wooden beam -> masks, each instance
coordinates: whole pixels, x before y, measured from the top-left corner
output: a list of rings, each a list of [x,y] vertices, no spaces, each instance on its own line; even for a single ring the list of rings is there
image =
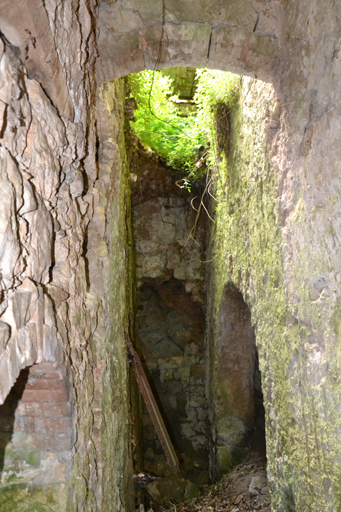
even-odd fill
[[[129,337],[126,333],[126,342],[128,350],[129,358],[132,364],[135,375],[141,392],[150,415],[162,447],[168,462],[175,474],[179,473],[179,462],[165,425],[151,389],[139,357],[133,346]]]

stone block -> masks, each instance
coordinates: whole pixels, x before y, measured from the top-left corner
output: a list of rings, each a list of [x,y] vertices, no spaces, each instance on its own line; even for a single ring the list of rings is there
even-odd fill
[[[206,400],[204,396],[191,396],[189,400],[189,405],[192,407],[198,408],[201,407],[205,407],[206,403]]]
[[[6,449],[5,454],[4,467],[6,472],[7,471],[22,472],[23,466],[27,465],[33,468],[38,468],[40,464],[41,458],[41,451],[32,451],[13,449]]]
[[[185,366],[175,369],[173,374],[175,379],[185,379],[187,383],[189,381],[190,373],[190,369],[191,368]]]
[[[266,35],[245,31],[232,27],[219,26],[213,30],[210,50],[208,62],[208,67],[212,69],[219,69],[254,77],[263,80],[270,81],[277,71],[278,39]]]
[[[69,451],[72,447],[72,439],[70,434],[63,434],[55,433],[53,436],[44,434],[15,432],[12,438],[11,447],[15,447],[16,449],[33,450],[46,450],[55,452],[62,451]]]
[[[199,496],[200,495],[200,491],[199,487],[192,482],[190,481],[188,481],[185,491],[185,499],[191,499]]]
[[[138,48],[133,50],[117,54],[112,57],[109,57],[105,59],[99,59],[96,66],[96,75],[100,83],[105,83],[132,73],[136,73],[145,69],[143,53],[141,49]]]
[[[57,364],[52,362],[40,362],[37,364],[35,364],[30,367],[29,370],[30,375],[34,375],[37,374],[41,375],[42,372],[46,372],[46,376],[52,372],[58,372],[58,375],[60,375],[59,371],[57,368]]]
[[[150,484],[146,488],[148,492],[157,503],[165,503],[169,501],[169,499],[175,500],[179,500],[184,498],[187,485],[188,482],[184,479],[174,475],[154,481]]]
[[[181,389],[181,384],[179,380],[175,379],[170,379],[166,381],[166,386],[170,393],[175,394],[180,393],[182,388]]]
[[[205,368],[206,367],[202,364],[203,365],[197,364],[195,364],[191,366],[190,371],[191,376],[200,376],[204,377],[206,373]]]
[[[148,278],[157,278],[161,276],[164,272],[166,268],[167,260],[165,252],[157,255],[148,257],[143,259],[142,261],[143,277]]]
[[[188,21],[184,21],[181,25],[170,24],[166,26],[168,45],[168,51],[170,60],[173,66],[186,66],[190,65],[196,67],[205,67],[207,62],[207,57],[212,28],[210,24],[206,23],[199,24]]]

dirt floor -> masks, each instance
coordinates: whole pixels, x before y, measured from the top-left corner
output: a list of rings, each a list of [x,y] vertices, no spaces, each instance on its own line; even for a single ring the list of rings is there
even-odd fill
[[[266,474],[266,458],[254,455],[248,460],[236,467],[217,484],[204,487],[200,496],[196,498],[182,502],[172,503],[166,508],[162,508],[163,511],[182,512],[241,512],[246,511],[271,512],[269,493]]]

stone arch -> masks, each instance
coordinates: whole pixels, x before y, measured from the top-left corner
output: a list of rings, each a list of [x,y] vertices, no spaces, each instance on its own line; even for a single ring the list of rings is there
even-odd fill
[[[279,29],[277,7],[268,5],[261,8],[248,2],[231,2],[227,8],[221,0],[216,0],[213,4],[203,0],[196,2],[181,2],[171,0],[166,2],[165,24],[163,37],[162,54],[158,68],[177,66],[207,67],[229,71],[268,81],[272,80],[276,72],[279,60],[278,33]],[[121,0],[114,3],[101,3],[99,11],[99,29],[98,38],[99,58],[97,62],[97,79],[101,83],[146,69],[154,69],[158,56],[162,31],[162,2],[152,3],[144,2],[142,6],[135,0],[128,3]]]
[[[67,481],[71,467],[72,449],[74,442],[74,434],[72,426],[72,402],[68,382],[63,376],[56,363],[41,362],[22,370],[18,378],[0,409],[0,486],[5,496],[12,491],[19,493],[23,486],[28,489],[28,493],[48,492],[52,505],[66,503],[67,497]],[[29,495],[25,500],[30,501]]]

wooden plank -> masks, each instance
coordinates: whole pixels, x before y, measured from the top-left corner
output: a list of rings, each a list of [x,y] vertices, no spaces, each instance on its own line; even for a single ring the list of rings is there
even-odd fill
[[[133,346],[129,337],[126,333],[126,343],[128,348],[129,358],[132,364],[135,375],[141,392],[150,415],[162,447],[168,462],[175,474],[179,473],[179,462],[165,425],[158,407],[148,381],[139,357]]]

